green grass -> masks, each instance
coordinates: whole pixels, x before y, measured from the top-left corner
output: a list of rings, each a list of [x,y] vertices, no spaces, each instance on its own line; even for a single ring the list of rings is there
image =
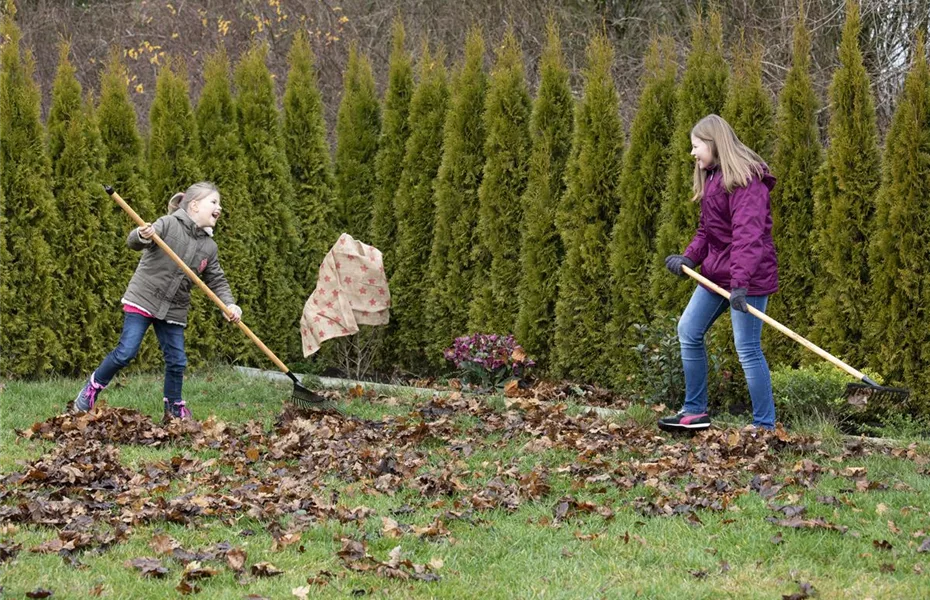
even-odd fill
[[[362,523],[323,522],[304,531],[301,543],[274,552],[267,525],[242,514],[227,521],[202,517],[194,527],[167,523],[133,528],[128,540],[100,553],[92,551],[76,554],[84,569],[68,567],[60,556],[31,553],[27,550],[58,535],[51,529],[24,525],[0,538],[22,544],[23,551],[0,567],[1,597],[19,597],[39,587],[54,590],[54,598],[85,598],[99,584],[104,598],[173,598],[184,567],[169,557],[162,562],[171,570],[165,579],[144,579],[124,561],[155,554],[148,544],[156,533],[167,533],[190,551],[226,541],[248,553],[247,567],[266,560],[286,572],[274,578],[247,577],[244,585],[222,562],[204,564],[219,571],[214,577],[196,582],[202,598],[239,599],[251,594],[272,598],[294,598],[291,592],[324,570],[333,574],[326,585],[311,587],[311,597],[344,598],[362,594],[390,598],[693,598],[772,599],[800,591],[796,581],[811,582],[822,598],[925,598],[930,574],[930,553],[917,553],[922,531],[930,536],[930,478],[916,462],[879,454],[833,461],[842,454],[842,439],[828,435],[817,453],[802,455],[786,452],[779,456],[786,477],[796,461],[809,458],[828,470],[811,489],[787,484],[776,502],[808,506],[805,518],[821,517],[850,531],[782,528],[764,520],[773,514],[759,493],[742,493],[726,512],[697,511],[701,524],[693,524],[683,517],[643,517],[630,503],[652,492],[641,484],[626,492],[609,481],[583,485],[558,468],[574,463],[579,452],[571,448],[525,451],[529,436],[484,432],[479,417],[455,413],[450,420],[455,440],[467,440],[474,448],[467,457],[447,449],[445,441],[429,438],[418,449],[427,458],[421,472],[432,472],[451,462],[471,472],[464,483],[475,490],[512,465],[522,474],[536,467],[549,468],[551,491],[539,501],[524,501],[517,510],[474,511],[472,522],[448,520],[450,535],[430,541],[408,533],[396,539],[383,536],[381,517],[390,517],[405,525],[424,526],[449,509],[455,511],[460,496],[425,497],[406,487],[391,495],[378,493],[363,482],[345,482],[334,476],[322,483],[321,496],[339,492],[338,503],[347,508],[367,506],[374,514]],[[0,397],[0,474],[9,474],[53,448],[53,443],[21,439],[14,432],[58,414],[81,386],[80,381],[59,379],[36,383],[6,382]],[[185,383],[185,397],[198,419],[212,415],[229,422],[260,421],[268,431],[289,392],[289,386],[245,377],[225,368],[193,375]],[[405,581],[349,570],[337,556],[343,536],[366,540],[369,553],[383,562],[398,544],[415,564],[441,559],[440,582]],[[135,408],[157,419],[161,416],[161,376],[139,374],[123,379],[103,396],[111,405]],[[121,445],[121,462],[130,469],[183,454],[204,460],[220,457],[220,451],[171,446],[148,448]],[[407,397],[389,401],[360,398],[345,402],[348,414],[372,420],[409,414],[419,402]],[[612,507],[616,516],[583,515],[552,526],[553,510],[559,498],[566,495]],[[838,473],[847,466],[866,467],[868,479],[886,483],[889,489],[849,493],[854,484]],[[602,456],[612,470],[630,460],[650,459],[620,451]],[[654,423],[652,414],[634,413],[617,419]],[[816,497],[832,495],[846,501],[835,506],[818,502]],[[880,550],[872,540],[891,542],[892,550]],[[504,412],[504,400],[495,397],[488,403]],[[392,513],[408,505],[414,512]],[[883,572],[883,565],[894,565],[894,572]]]

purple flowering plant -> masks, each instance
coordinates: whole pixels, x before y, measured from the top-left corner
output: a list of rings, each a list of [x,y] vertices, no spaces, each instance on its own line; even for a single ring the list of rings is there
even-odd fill
[[[502,388],[509,380],[519,380],[523,378],[527,369],[535,365],[535,361],[527,357],[522,347],[516,343],[513,335],[502,336],[495,334],[477,334],[455,338],[452,346],[444,350],[444,356],[460,370],[463,379],[467,382],[487,390]]]

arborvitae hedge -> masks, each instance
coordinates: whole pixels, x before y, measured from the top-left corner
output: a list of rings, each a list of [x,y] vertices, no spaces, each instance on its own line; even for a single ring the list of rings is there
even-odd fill
[[[254,250],[257,262],[258,298],[253,330],[281,357],[298,356],[300,351],[299,319],[306,297],[294,278],[302,242],[299,237],[296,219],[293,213],[293,191],[271,74],[266,63],[267,48],[257,43],[241,57],[235,69],[236,109],[248,185],[248,196],[253,212],[254,231],[259,233]]]
[[[930,222],[926,217],[930,208],[930,75],[921,34],[915,44],[913,61],[885,143],[882,185],[878,197],[869,255],[871,273],[870,334],[867,339],[873,357],[870,362],[886,377],[920,390],[924,408],[930,407],[930,400],[924,392],[930,388],[930,376],[927,372],[927,358],[930,354],[930,309],[927,300],[930,294]]]
[[[483,178],[479,191],[479,208],[478,231],[479,242],[490,257],[486,271],[476,270],[474,278],[474,293],[469,315],[469,325],[472,330],[503,334],[512,333],[515,329],[518,304],[520,237],[523,214],[521,199],[526,187],[530,149],[529,122],[531,110],[531,100],[526,83],[522,52],[513,30],[508,30],[497,52],[497,59],[490,78],[484,116],[487,135],[485,146],[486,161]]]
[[[777,183],[771,195],[773,222],[773,236],[778,253],[780,292],[769,304],[768,313],[806,337],[810,328],[812,312],[811,300],[814,287],[814,265],[811,255],[811,236],[813,221],[813,181],[823,159],[817,122],[818,101],[812,85],[810,73],[811,57],[810,36],[802,13],[795,24],[792,64],[779,97],[773,158],[770,164]],[[782,335],[767,335],[763,337],[768,361],[773,364],[781,363],[796,364],[808,350]]]
[[[317,83],[314,56],[306,36],[301,31],[295,36],[289,55],[289,72],[284,97],[284,127],[285,145],[295,196],[295,215],[298,220],[303,244],[300,262],[295,273],[301,291],[308,297],[315,288],[320,264],[338,237],[333,223],[335,182],[327,135],[322,99]]]
[[[532,143],[527,188],[522,200],[525,211],[523,222],[520,261],[519,310],[516,326],[516,338],[541,369],[547,369],[555,334],[555,305],[557,297],[558,272],[564,253],[555,222],[556,210],[565,188],[564,172],[571,148],[574,104],[569,81],[569,72],[564,61],[558,26],[551,20],[547,28],[547,42],[540,60],[540,85],[532,110],[530,129]]]
[[[429,284],[427,304],[427,319],[430,332],[429,358],[437,365],[446,365],[442,352],[456,337],[467,334],[468,309],[472,291],[472,249],[477,243],[478,197],[485,161],[484,149],[485,131],[483,113],[487,88],[487,75],[484,70],[485,45],[480,30],[472,29],[467,36],[463,63],[455,76],[443,131],[442,158],[435,184],[435,221],[429,267]]]
[[[690,154],[691,146],[690,131],[698,121],[709,114],[720,113],[726,97],[728,69],[723,53],[722,28],[720,14],[713,12],[706,18],[698,17],[693,24],[692,47],[681,82],[678,88],[675,127],[671,141],[668,175],[660,213],[656,247],[651,266],[651,295],[654,301],[656,315],[681,313],[696,285],[692,280],[676,278],[665,269],[664,260],[667,255],[683,253],[694,234],[698,225],[699,205],[689,201],[693,194],[694,159]]]
[[[52,92],[52,102],[48,122],[49,145],[51,158],[53,191],[59,222],[51,247],[57,259],[57,276],[60,281],[81,281],[81,285],[70,286],[56,306],[56,311],[65,316],[56,328],[61,344],[61,351],[56,360],[56,371],[71,374],[85,373],[94,368],[107,352],[114,331],[119,323],[118,316],[110,311],[112,299],[103,298],[101,293],[111,287],[115,274],[113,258],[116,250],[103,232],[108,231],[109,201],[98,179],[101,162],[100,142],[92,104],[82,102],[81,87],[69,59],[70,46],[63,42],[60,52],[58,68]]]
[[[377,185],[372,214],[370,238],[373,245],[382,251],[385,272],[390,276],[393,272],[394,247],[396,243],[396,225],[394,199],[402,173],[405,146],[410,132],[409,116],[410,103],[414,88],[413,67],[410,55],[404,47],[405,33],[402,20],[396,17],[392,30],[392,50],[389,62],[388,82],[384,102],[384,111],[376,164]]]
[[[588,63],[584,71],[585,82],[584,97],[576,108],[571,156],[567,168],[567,188],[557,213],[557,223],[566,253],[560,271],[553,366],[556,375],[591,381],[606,382],[609,370],[609,347],[616,342],[608,337],[607,328],[610,317],[610,273],[608,257],[609,236],[620,204],[619,183],[621,174],[624,133],[619,114],[619,98],[612,78],[613,48],[605,36],[596,35],[587,49]]]
[[[22,58],[20,52],[21,33],[10,13],[3,19],[0,33],[5,40],[0,53],[0,203],[2,207],[2,254],[0,262],[0,343],[3,355],[0,371],[6,376],[39,376],[49,372],[60,352],[54,329],[66,316],[55,309],[59,302],[58,292],[63,283],[54,279],[55,262],[48,241],[56,235],[55,203],[50,186],[50,168],[45,146],[45,135],[40,119],[40,91],[34,79],[34,61],[28,50]]]
[[[762,48],[757,44],[751,46],[741,37],[733,55],[733,75],[730,81],[727,98],[721,115],[733,128],[741,142],[756,152],[766,161],[771,160],[771,147],[775,137],[773,104],[771,96],[762,83]]]
[[[813,340],[831,353],[842,356],[854,364],[862,364],[869,354],[863,340],[863,328],[869,315],[867,243],[872,224],[875,197],[880,181],[879,153],[875,109],[858,39],[861,27],[858,3],[851,1],[847,4],[846,20],[839,49],[840,65],[834,74],[830,89],[831,116],[828,128],[829,140],[825,162],[815,183],[815,283]]]
[[[214,182],[221,194],[222,214],[215,231],[220,260],[238,305],[243,309],[243,320],[251,324],[257,315],[259,291],[254,248],[257,242],[249,185],[244,170],[245,165],[230,82],[230,65],[225,49],[221,47],[206,59],[204,67],[204,85],[195,113],[200,153],[200,165],[205,179]],[[251,341],[234,326],[226,322],[221,312],[210,303],[212,326],[218,329],[216,355],[240,362],[255,362],[261,353]]]
[[[335,213],[335,220],[339,233],[346,232],[354,237],[367,241],[376,189],[375,161],[381,127],[380,107],[369,58],[358,51],[357,43],[350,45],[348,64],[344,74],[342,99],[337,116],[335,169],[337,209]]]
[[[410,369],[421,369],[427,362],[426,348],[428,333],[425,317],[425,304],[430,281],[426,278],[434,223],[433,182],[441,162],[442,134],[448,99],[444,53],[440,52],[434,57],[424,44],[419,67],[419,81],[411,101],[410,116],[411,132],[407,143],[402,177],[395,201],[397,224],[397,244],[395,256],[395,270],[390,279],[392,306],[391,346],[400,364]]]
[[[620,183],[620,209],[612,234],[610,250],[610,264],[612,279],[610,332],[613,339],[612,357],[615,365],[612,383],[620,388],[641,365],[639,357],[630,349],[639,342],[631,325],[648,323],[653,315],[648,282],[649,264],[653,257],[658,214],[668,173],[670,141],[674,126],[676,61],[674,45],[670,37],[653,40],[645,60],[646,69],[643,79],[643,89],[631,127],[629,147],[625,154]]]

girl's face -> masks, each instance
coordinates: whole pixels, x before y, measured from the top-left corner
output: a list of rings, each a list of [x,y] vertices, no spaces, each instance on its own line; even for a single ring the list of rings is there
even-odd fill
[[[188,212],[196,224],[200,227],[215,227],[217,221],[221,212],[220,198],[218,192],[213,192],[202,199],[191,202]]]
[[[692,149],[690,153],[696,160],[700,168],[707,169],[714,166],[715,162],[712,150],[708,144],[703,140],[691,134]]]

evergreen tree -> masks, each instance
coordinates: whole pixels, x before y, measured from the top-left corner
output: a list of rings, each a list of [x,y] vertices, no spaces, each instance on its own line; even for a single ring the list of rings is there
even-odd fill
[[[419,369],[425,364],[428,333],[425,321],[425,303],[429,284],[427,269],[433,234],[434,213],[433,196],[433,182],[441,162],[443,125],[448,101],[448,93],[445,68],[443,64],[444,54],[440,51],[435,58],[424,44],[419,67],[419,79],[410,106],[410,135],[406,147],[403,172],[395,201],[397,225],[397,243],[395,257],[395,271],[390,279],[393,325],[390,336],[392,348],[402,365],[410,369]]]
[[[405,33],[402,20],[398,18],[394,22],[392,32],[392,50],[389,62],[388,84],[384,102],[384,112],[376,164],[377,186],[372,216],[370,239],[372,244],[382,251],[384,268],[389,277],[393,271],[394,247],[396,243],[396,226],[394,201],[403,167],[404,149],[410,133],[409,113],[410,103],[414,88],[413,68],[410,54],[404,49]]]
[[[815,183],[815,275],[812,340],[833,354],[841,354],[852,364],[862,364],[867,357],[862,336],[869,310],[868,285],[867,236],[870,229],[880,172],[876,117],[869,81],[858,42],[861,25],[858,4],[849,0],[839,52],[840,65],[834,74],[830,89],[831,116],[828,128],[829,140],[825,161]]]
[[[667,37],[653,40],[646,57],[642,89],[637,110],[631,126],[630,144],[625,156],[620,181],[621,206],[611,237],[610,255],[612,280],[612,311],[610,333],[614,341],[612,356],[615,366],[613,383],[619,387],[640,366],[632,349],[639,341],[632,329],[632,325],[648,323],[653,315],[648,283],[648,267],[653,257],[658,214],[667,177],[670,158],[670,143],[674,125],[676,61],[673,39]]]
[[[690,132],[696,122],[709,114],[721,113],[726,96],[728,69],[723,53],[721,17],[717,12],[713,12],[705,19],[699,16],[694,22],[692,32],[692,46],[677,93],[675,127],[671,142],[671,157],[668,168],[668,176],[661,206],[655,253],[651,265],[650,288],[657,315],[665,313],[681,313],[694,289],[693,280],[677,278],[669,274],[664,265],[664,258],[671,254],[681,254],[693,236],[698,224],[699,205],[688,201],[693,195],[693,173],[696,165],[690,154],[691,147]]]
[[[554,370],[557,375],[591,381],[606,382],[609,366],[609,348],[613,343],[607,333],[610,299],[610,273],[608,255],[609,236],[620,204],[619,183],[621,173],[624,133],[619,114],[619,98],[612,78],[613,50],[605,36],[599,34],[589,44],[585,72],[584,97],[576,107],[572,148],[567,170],[567,188],[557,212],[557,224],[565,249],[565,257],[560,268],[556,318]]]
[[[56,309],[60,299],[58,292],[61,283],[54,279],[55,262],[48,242],[55,234],[56,223],[55,204],[50,185],[50,166],[45,147],[45,135],[40,119],[40,91],[34,79],[34,61],[29,51],[20,54],[21,32],[13,20],[11,9],[0,24],[0,33],[5,40],[0,51],[0,209],[0,231],[2,235],[2,254],[0,258],[0,346],[4,354],[0,371],[5,376],[38,376],[49,373],[60,351],[53,326],[61,322],[61,315]]]
[[[927,300],[930,295],[930,222],[926,219],[930,209],[930,73],[922,34],[915,43],[913,60],[885,142],[882,185],[878,196],[869,254],[872,292],[869,345],[875,352],[870,362],[887,378],[903,382],[911,388],[930,390],[930,376],[926,372],[926,360],[930,353],[930,330],[927,326],[930,309]],[[923,409],[930,407],[930,400],[923,396]]]
[[[246,321],[251,322],[259,310],[258,299],[259,295],[256,260],[254,250],[256,244],[255,219],[251,205],[248,182],[244,170],[244,157],[240,142],[235,105],[231,90],[230,65],[225,48],[221,47],[206,59],[204,69],[204,86],[195,111],[201,168],[205,179],[214,183],[221,193],[222,216],[217,225],[216,236],[221,264]],[[216,353],[226,359],[256,363],[259,359],[260,352],[248,338],[225,321],[221,311],[213,307],[211,302],[209,325],[218,331]]]
[[[721,115],[733,128],[741,142],[752,149],[767,161],[771,159],[771,148],[775,135],[774,126],[774,111],[771,96],[762,84],[762,49],[757,43],[750,48],[742,35],[733,55],[733,76],[730,82],[726,101]]]
[[[307,297],[314,291],[320,264],[338,237],[333,222],[333,191],[335,183],[328,142],[322,97],[318,88],[314,56],[306,36],[301,31],[295,36],[288,58],[290,67],[284,98],[284,125],[285,145],[295,196],[295,213],[303,241],[301,264],[295,272],[301,291]]]
[[[569,82],[569,73],[564,61],[558,27],[553,19],[547,24],[547,42],[540,60],[540,85],[533,107],[530,124],[532,147],[526,191],[522,200],[525,211],[523,221],[520,260],[519,311],[516,326],[516,337],[528,354],[535,359],[540,368],[547,369],[550,350],[554,341],[558,272],[564,252],[555,223],[555,213],[565,187],[564,173],[571,147],[574,103]]]
[[[442,158],[435,184],[435,201],[436,209],[432,250],[430,254],[427,311],[430,343],[429,356],[438,366],[444,363],[442,350],[450,345],[456,336],[466,335],[472,284],[472,249],[477,243],[478,194],[485,162],[485,129],[483,113],[487,88],[487,75],[484,70],[485,44],[480,30],[474,27],[467,36],[463,63],[456,73],[443,131]]]
[[[64,281],[82,282],[62,297],[56,309],[64,317],[56,328],[62,349],[55,370],[71,374],[85,373],[97,365],[109,349],[108,343],[115,326],[114,316],[103,308],[105,298],[101,293],[112,288],[115,275],[113,260],[115,250],[102,233],[108,231],[109,200],[99,183],[99,173],[101,165],[100,138],[93,112],[93,105],[81,101],[81,87],[69,59],[70,45],[61,43],[58,68],[52,92],[52,102],[48,122],[48,142],[51,156],[53,194],[56,200],[59,223],[52,241],[52,249],[57,259],[57,275]]]
[[[472,330],[506,334],[514,332],[518,312],[517,291],[519,284],[520,231],[523,217],[521,198],[526,188],[530,145],[529,127],[531,101],[526,82],[521,48],[512,29],[506,33],[497,53],[496,62],[490,78],[484,114],[487,136],[485,144],[486,163],[479,193],[478,238],[483,251],[490,259],[479,266],[475,273],[473,297],[469,315],[469,323]]]
[[[156,213],[161,214],[167,210],[168,201],[172,195],[185,189],[202,178],[199,168],[196,123],[190,101],[186,67],[180,60],[171,59],[159,73],[156,82],[156,90],[149,116],[148,162],[149,170],[149,186]]]
[[[362,240],[368,237],[376,187],[376,173],[375,162],[381,125],[380,107],[369,59],[358,51],[357,43],[350,45],[348,64],[343,79],[343,95],[337,116],[336,133],[337,145],[335,163],[336,193],[337,205],[335,220],[339,230]]]
[[[175,193],[185,191],[190,185],[204,179],[199,163],[200,153],[196,121],[190,100],[186,67],[180,60],[173,59],[168,61],[156,78],[156,90],[149,116],[150,120],[148,148],[149,185],[157,215],[167,212],[168,202]],[[213,313],[218,310],[208,298],[191,282],[191,303],[185,335],[185,348],[189,365],[196,366],[216,356],[217,336]]]
[[[101,182],[110,185],[144,218],[154,220],[161,213],[156,211],[150,199],[145,173],[145,162],[143,142],[137,127],[137,117],[128,92],[128,72],[117,51],[113,51],[101,78],[99,103],[97,109],[97,116],[102,145],[103,164],[100,177]],[[111,227],[107,241],[116,251],[114,262],[117,273],[114,282],[105,295],[117,303],[139,260],[139,253],[129,249],[125,243],[127,232],[135,225],[116,203],[109,201],[108,214]]]
[[[780,290],[776,299],[769,304],[768,311],[775,319],[786,323],[799,333],[806,336],[810,328],[811,319],[810,300],[813,296],[814,277],[811,256],[811,234],[813,222],[813,182],[822,160],[822,151],[817,123],[818,102],[811,80],[811,42],[802,11],[795,24],[792,63],[779,98],[773,159],[771,165],[777,183],[771,194],[773,222],[773,235],[778,253]],[[806,350],[783,336],[764,336],[766,355],[770,363],[796,364]]]
[[[100,83],[100,97],[97,113],[103,160],[100,182],[110,185],[144,218],[154,221],[161,213],[160,207],[156,211],[149,195],[143,140],[137,128],[137,116],[128,92],[128,71],[121,59],[119,50],[113,49]],[[115,202],[108,201],[109,206],[104,210],[109,214],[110,232],[101,232],[114,250],[114,265],[116,272],[112,286],[102,293],[107,312],[114,324],[114,332],[110,335],[108,347],[113,348],[118,340],[122,323],[119,313],[120,300],[140,258],[139,253],[130,249],[126,243],[127,232],[136,225]],[[139,368],[145,368],[160,352],[155,336],[146,336],[135,363]]]
[[[298,356],[300,351],[299,320],[305,298],[295,279],[296,262],[300,256],[301,242],[296,218],[293,213],[293,191],[271,74],[266,64],[267,46],[256,44],[241,57],[235,69],[236,108],[252,213],[253,231],[259,232],[254,249],[257,268],[258,296],[254,331],[260,338],[276,340],[276,353],[281,357]]]

